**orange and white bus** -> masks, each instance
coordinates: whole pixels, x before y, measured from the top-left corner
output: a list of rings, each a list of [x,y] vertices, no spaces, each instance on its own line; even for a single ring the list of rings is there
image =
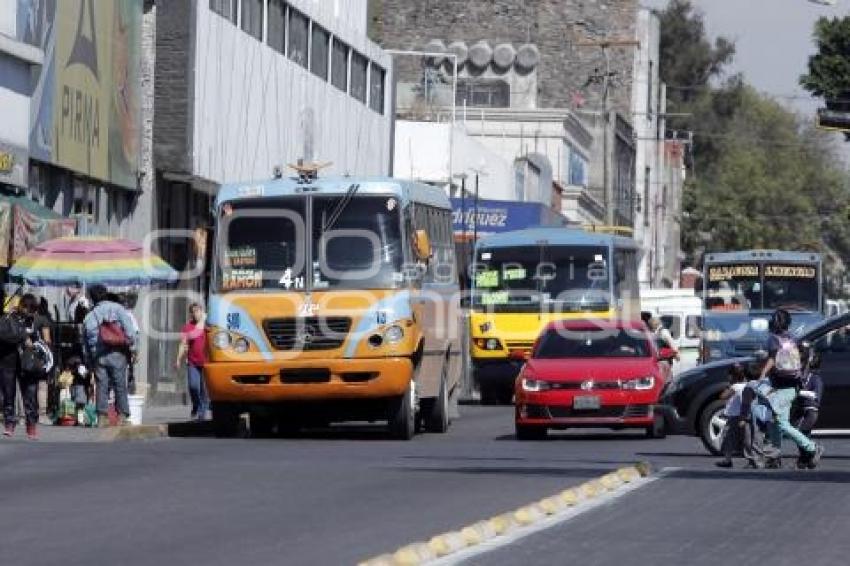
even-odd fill
[[[318,178],[303,175],[298,179],[281,179],[223,186],[214,205],[217,220],[213,283],[209,302],[207,331],[210,360],[204,371],[212,403],[215,429],[220,436],[238,432],[243,414],[248,413],[251,434],[260,435],[341,421],[386,421],[391,437],[408,440],[420,429],[444,433],[449,427],[460,379],[459,300],[449,200],[440,188],[394,179]]]

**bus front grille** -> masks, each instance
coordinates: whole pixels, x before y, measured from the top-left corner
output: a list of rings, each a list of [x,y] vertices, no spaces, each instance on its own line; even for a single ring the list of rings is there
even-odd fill
[[[351,325],[351,319],[347,317],[307,317],[303,318],[290,318],[266,319],[263,324],[265,332],[272,346],[277,350],[298,351],[332,350],[341,347],[347,336]]]

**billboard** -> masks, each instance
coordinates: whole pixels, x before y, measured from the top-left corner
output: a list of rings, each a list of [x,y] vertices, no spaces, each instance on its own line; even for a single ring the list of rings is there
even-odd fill
[[[140,118],[140,71],[142,0],[18,0],[18,39],[43,48],[45,61],[36,79],[31,108],[30,156],[109,183],[135,189],[141,139]]]
[[[526,202],[478,199],[477,205],[474,198],[450,198],[453,210],[453,229],[456,236],[462,235],[471,236],[474,230],[479,237],[487,235],[543,226],[563,226],[567,223],[565,218],[545,205],[537,202]]]

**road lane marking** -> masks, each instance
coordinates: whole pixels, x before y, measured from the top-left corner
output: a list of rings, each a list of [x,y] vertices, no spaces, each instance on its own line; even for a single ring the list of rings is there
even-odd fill
[[[528,536],[568,521],[586,512],[611,503],[622,496],[661,478],[678,468],[665,468],[653,476],[648,463],[640,463],[634,466],[625,467],[510,512],[477,522],[458,530],[435,536],[426,542],[418,542],[401,547],[393,553],[383,555],[361,562],[359,566],[443,566],[457,564],[474,557],[514,543]]]

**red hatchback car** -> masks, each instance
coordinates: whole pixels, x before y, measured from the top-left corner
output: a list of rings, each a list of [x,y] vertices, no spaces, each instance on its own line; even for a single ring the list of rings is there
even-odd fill
[[[675,353],[667,348],[659,349],[653,336],[641,321],[566,320],[554,322],[547,326],[538,338],[528,360],[515,381],[515,415],[516,435],[519,440],[542,439],[550,429],[562,429],[575,427],[642,428],[652,438],[664,437],[663,417],[654,413],[663,385],[670,375],[670,364]]]

